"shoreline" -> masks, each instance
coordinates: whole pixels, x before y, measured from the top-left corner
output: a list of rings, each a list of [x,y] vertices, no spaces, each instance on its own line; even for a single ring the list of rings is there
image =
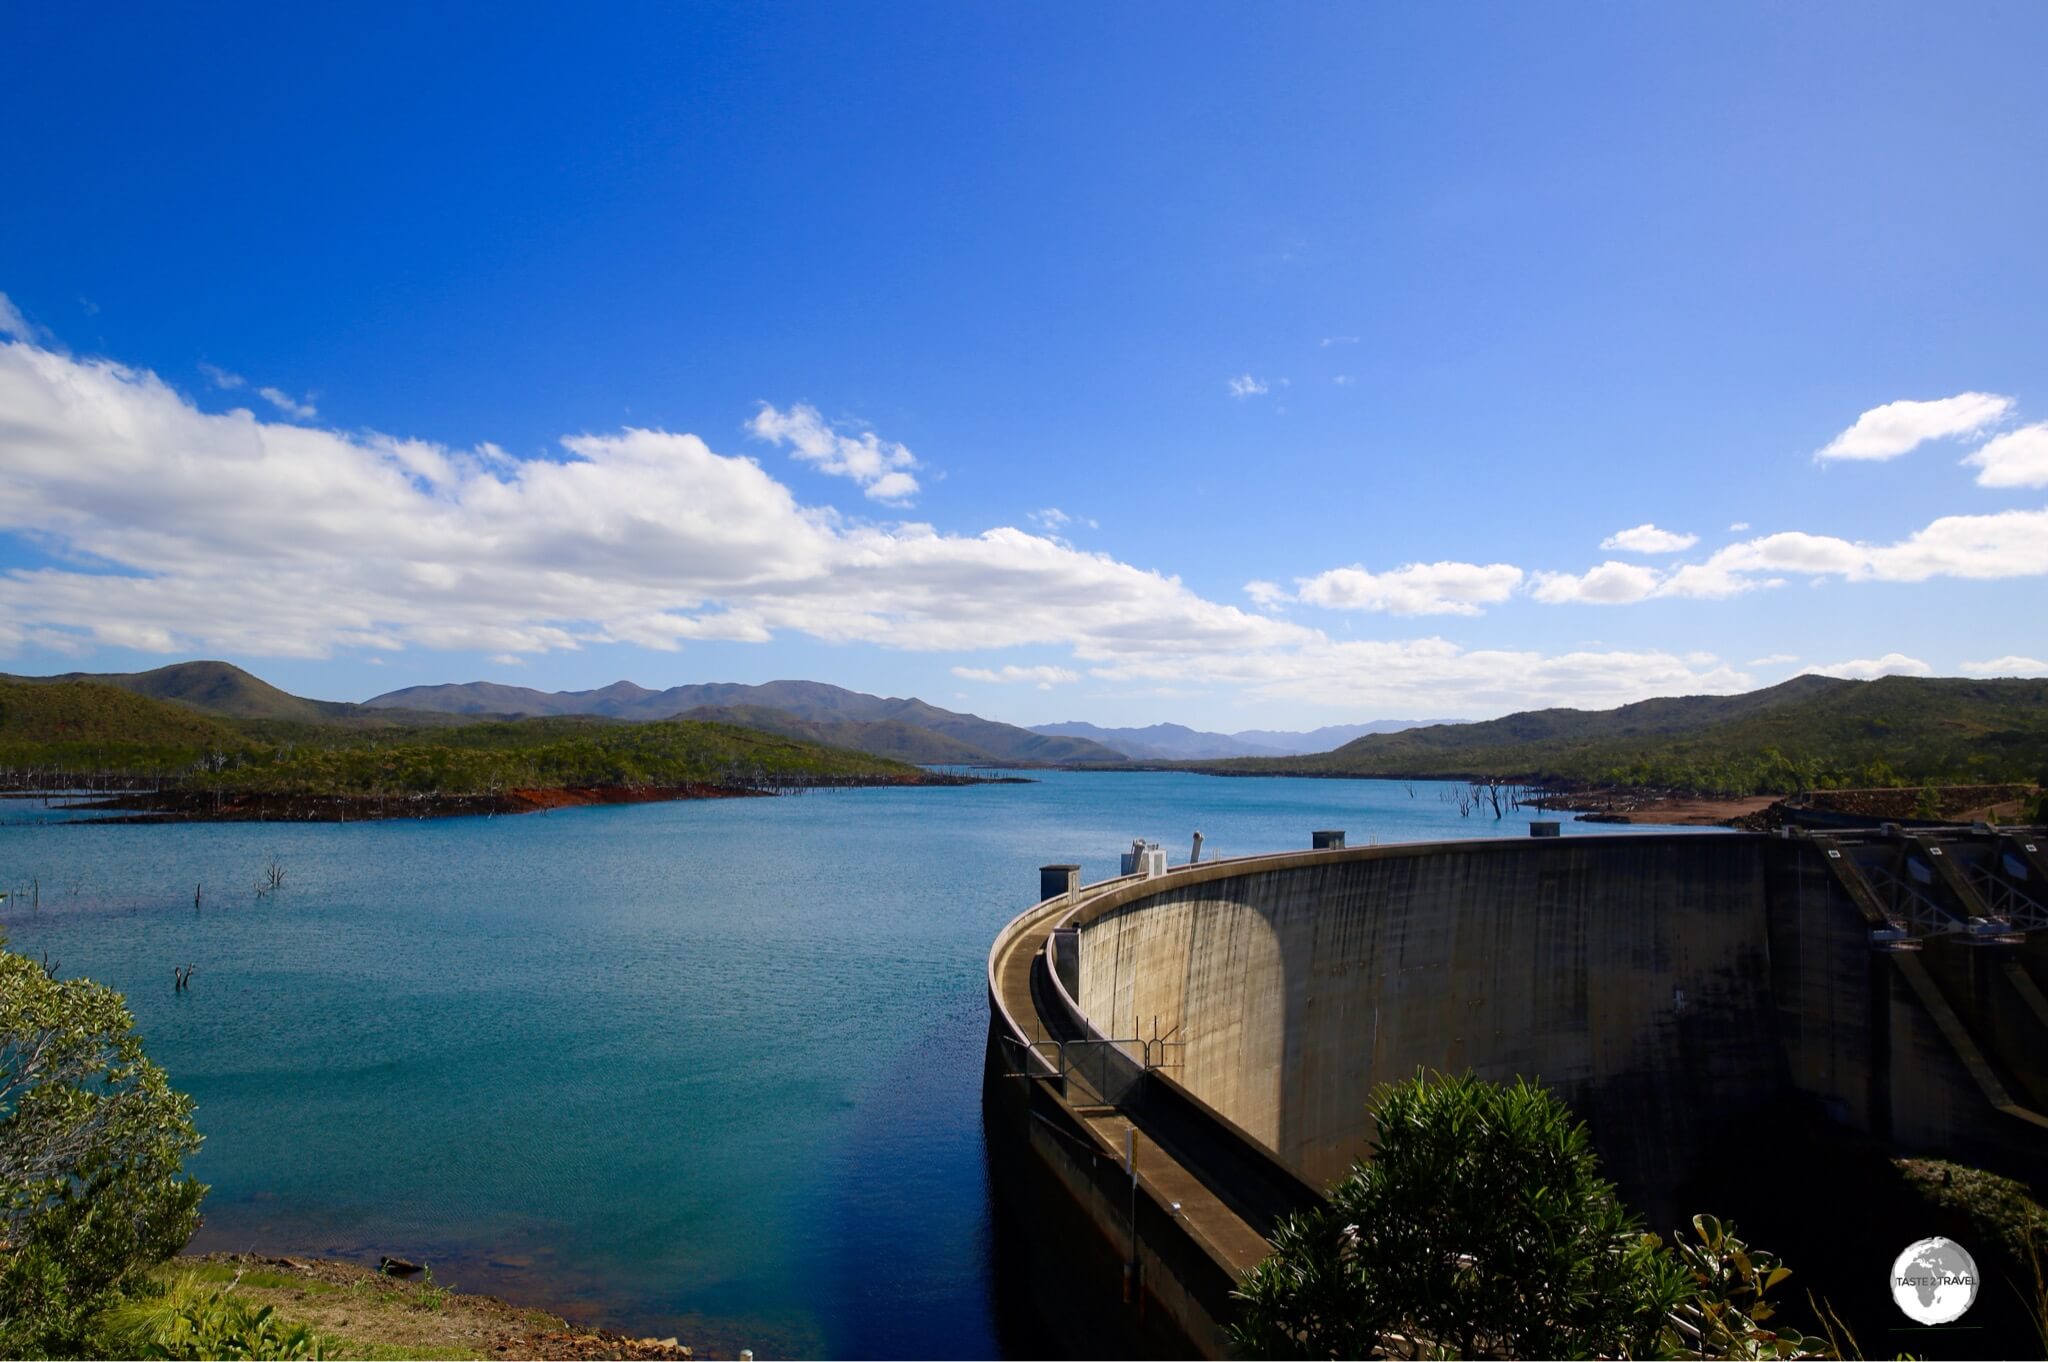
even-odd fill
[[[590,1359],[648,1359],[654,1362],[689,1362],[707,1354],[675,1337],[643,1337],[581,1322],[550,1310],[509,1301],[493,1294],[456,1291],[413,1264],[403,1275],[388,1274],[352,1262],[325,1257],[216,1251],[180,1253],[157,1270],[162,1279],[191,1274],[209,1288],[231,1288],[235,1296],[274,1309],[279,1317],[308,1327],[328,1341],[333,1355],[546,1359],[550,1362]]]
[[[475,794],[374,795],[181,789],[103,793],[84,798],[65,807],[96,816],[74,820],[80,823],[125,825],[206,822],[359,822],[452,817],[545,814],[556,809],[714,799],[756,798],[846,789],[1030,783],[1025,777],[926,773],[915,777],[817,777],[783,783],[741,787],[692,782],[671,785],[530,787]]]

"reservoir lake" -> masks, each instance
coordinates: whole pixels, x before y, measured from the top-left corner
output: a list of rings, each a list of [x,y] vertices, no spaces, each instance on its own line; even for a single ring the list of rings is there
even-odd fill
[[[0,907],[9,947],[124,991],[150,1054],[195,1101],[205,1143],[189,1170],[212,1187],[194,1249],[427,1261],[437,1281],[724,1353],[896,1357],[1026,1355],[1044,1346],[1007,1290],[991,1217],[978,1101],[987,1024],[985,959],[996,930],[1035,900],[1040,864],[1079,861],[1085,882],[1110,876],[1134,836],[1159,840],[1177,865],[1200,828],[1207,857],[1307,848],[1312,828],[1345,828],[1351,843],[1525,835],[1532,812],[1462,816],[1436,783],[1049,771],[1030,784],[885,789],[562,810],[547,814],[339,824],[92,825],[28,800],[0,800],[0,891],[40,884],[39,910],[18,892]],[[275,860],[284,887],[259,898],[255,880]],[[1628,834],[1562,816],[1565,835]],[[173,967],[197,966],[189,992],[174,992]]]

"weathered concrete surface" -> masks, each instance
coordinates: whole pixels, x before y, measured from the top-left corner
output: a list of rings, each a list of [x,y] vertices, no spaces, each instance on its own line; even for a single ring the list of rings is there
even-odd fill
[[[1113,1262],[1128,1258],[1134,1213],[1140,1266],[1130,1322],[1154,1311],[1148,1346],[1218,1353],[1231,1283],[1263,1254],[1262,1229],[1370,1150],[1365,1104],[1376,1085],[1429,1068],[1541,1080],[1587,1120],[1607,1171],[1655,1227],[1681,1223],[1678,1190],[1720,1140],[1753,1140],[1765,1115],[1803,1098],[1844,1126],[1889,1141],[1902,1152],[1952,1156],[2033,1180],[2048,1168],[2048,931],[2006,931],[2024,897],[2048,898],[2048,868],[2020,861],[1995,833],[1952,830],[1942,866],[1911,836],[1838,843],[1747,835],[1537,839],[1324,850],[1190,866],[1060,894],[1011,924],[992,952],[990,1069],[992,1129],[1029,1107],[1022,1158],[997,1167],[998,1195],[1014,1180],[1082,1209]],[[1140,1196],[1120,1213],[1102,1173],[1125,1123],[1141,1132]],[[1946,922],[1905,951],[1879,944],[1899,923],[1907,874],[1918,874],[1913,910]]]
[[[1368,1146],[1367,1097],[1377,1084],[1431,1068],[1539,1080],[1561,1094],[1598,1132],[1609,1172],[1638,1196],[1676,1183],[1700,1141],[1786,1081],[1772,1033],[1762,838],[1636,837],[1391,848],[1175,886],[1078,921],[1080,1008],[1106,1035],[1146,1037],[1180,1030],[1179,1081],[1320,1187],[1339,1177]]]

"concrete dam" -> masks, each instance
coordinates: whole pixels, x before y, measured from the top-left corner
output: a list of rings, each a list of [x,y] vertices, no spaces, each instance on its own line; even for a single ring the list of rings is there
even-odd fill
[[[1314,850],[1164,868],[1157,855],[1133,857],[1132,873],[1082,888],[1076,866],[1044,867],[1038,903],[1005,927],[990,952],[984,1119],[999,1213],[1024,1249],[1040,1315],[1098,1352],[1111,1339],[1132,1353],[1222,1355],[1234,1284],[1263,1257],[1276,1221],[1311,1204],[1372,1145],[1366,1103],[1375,1086],[1428,1069],[1541,1081],[1588,1123],[1605,1171],[1651,1227],[1667,1231],[1701,1208],[1679,1204],[1680,1189],[1716,1143],[1792,1101],[1901,1153],[1939,1155],[2033,1180],[2048,1170],[2048,837],[2039,830],[1979,827],[1804,834],[1650,834],[1344,847],[1342,833],[1316,833]]]

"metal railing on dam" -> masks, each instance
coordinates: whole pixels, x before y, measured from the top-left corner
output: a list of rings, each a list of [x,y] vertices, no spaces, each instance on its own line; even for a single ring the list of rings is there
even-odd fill
[[[1041,901],[1003,929],[989,955],[991,1019],[985,1074],[986,1126],[998,1203],[1030,1248],[1047,1318],[1067,1320],[1097,1347],[1120,1330],[1127,1350],[1221,1353],[1231,1287],[1264,1253],[1275,1222],[1307,1204],[1371,1147],[1365,1103],[1375,1085],[1426,1069],[1541,1080],[1587,1121],[1607,1172],[1652,1224],[1680,1222],[1676,1194],[1708,1150],[1790,1099],[1906,1153],[1938,1154],[2032,1178],[2048,1168],[2048,839],[2037,831],[1981,827],[1793,836],[1640,834],[1336,848],[1208,862],[1079,887],[1074,867],[1047,867]]]

